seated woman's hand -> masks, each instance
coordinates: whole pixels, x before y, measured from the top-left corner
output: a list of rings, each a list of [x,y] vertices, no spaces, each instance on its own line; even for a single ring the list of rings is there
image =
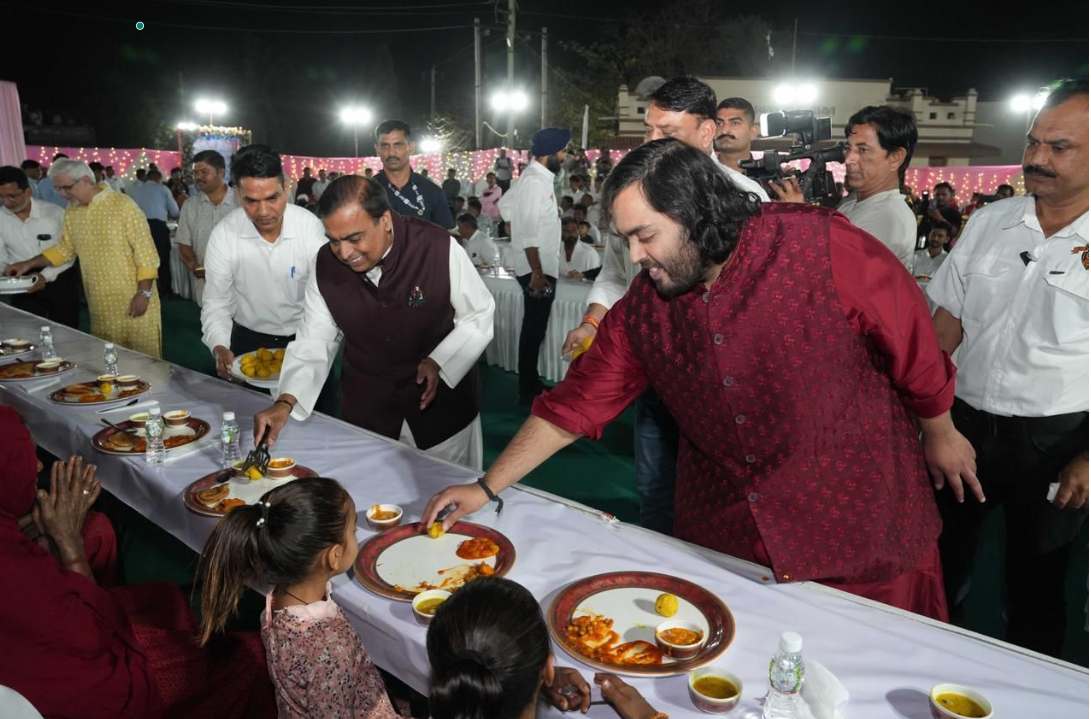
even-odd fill
[[[599,685],[602,695],[615,709],[622,719],[647,719],[658,713],[644,698],[637,689],[629,685],[614,674],[604,673],[595,673],[594,678],[595,683]]]
[[[542,693],[550,704],[563,711],[573,711],[578,710],[584,713],[588,711],[591,702],[590,691],[590,686],[578,671],[570,668],[559,667],[554,669],[554,675],[552,684],[542,687]]]
[[[58,547],[63,563],[83,556],[83,544],[80,532],[87,512],[101,492],[101,485],[95,478],[96,467],[90,464],[84,465],[82,457],[72,456],[66,462],[58,461],[53,464],[51,471],[50,491],[39,490],[35,510],[36,522]]]

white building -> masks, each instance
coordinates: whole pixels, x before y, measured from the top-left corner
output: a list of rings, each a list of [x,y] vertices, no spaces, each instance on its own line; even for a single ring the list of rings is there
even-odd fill
[[[769,78],[701,77],[716,92],[717,98],[743,97],[753,104],[758,114],[780,110],[812,109],[817,116],[830,116],[834,141],[844,137],[845,125],[853,114],[865,106],[889,104],[911,110],[917,118],[919,139],[911,165],[919,166],[970,165],[979,157],[1000,155],[1000,149],[974,143],[977,94],[972,88],[965,96],[946,102],[926,96],[922,90],[914,88],[899,94],[891,93],[892,79],[824,80],[793,85]],[[630,149],[640,143],[643,136],[643,117],[647,109],[647,102],[623,85],[619,89],[616,121],[618,133],[611,146]],[[753,150],[787,149],[792,141],[782,138],[761,140],[754,143]]]

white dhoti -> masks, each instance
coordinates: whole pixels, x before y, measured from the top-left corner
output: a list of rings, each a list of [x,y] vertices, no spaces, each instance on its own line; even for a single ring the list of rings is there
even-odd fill
[[[425,454],[476,470],[481,472],[483,465],[483,436],[480,415],[477,415],[469,425],[449,438],[426,450],[420,450]],[[403,421],[399,438],[400,442],[410,447],[417,448],[413,435],[407,422]]]

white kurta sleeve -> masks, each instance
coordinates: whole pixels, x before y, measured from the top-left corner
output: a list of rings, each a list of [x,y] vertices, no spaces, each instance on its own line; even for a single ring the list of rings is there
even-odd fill
[[[495,302],[474,266],[456,241],[452,238],[449,259],[451,304],[455,311],[454,328],[429,355],[440,367],[440,377],[452,389],[464,378],[480,357],[493,337]]]
[[[238,241],[237,237],[231,236],[221,224],[216,227],[211,234],[206,252],[205,263],[205,283],[201,319],[203,336],[202,341],[211,352],[218,345],[230,348],[232,323],[236,310],[236,302],[233,286],[233,269],[234,243]]]
[[[340,332],[318,287],[317,273],[313,268],[305,289],[303,318],[298,328],[295,340],[289,343],[286,349],[278,387],[278,394],[291,394],[298,401],[291,415],[300,421],[309,417],[335,360],[340,344]]]
[[[602,269],[596,278],[591,291],[588,296],[588,305],[599,304],[609,309],[626,293],[628,286],[628,275],[625,267],[629,261],[628,249],[623,239],[611,233],[607,235],[606,245],[603,258]]]

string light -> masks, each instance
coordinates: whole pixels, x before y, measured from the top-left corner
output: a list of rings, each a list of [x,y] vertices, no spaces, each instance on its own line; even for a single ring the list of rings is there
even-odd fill
[[[1018,195],[1026,192],[1020,165],[982,167],[968,166],[928,167],[909,167],[904,181],[918,193],[924,190],[931,191],[937,183],[945,181],[954,186],[959,204],[968,204],[974,193],[993,195],[1000,184],[1012,185]],[[183,165],[177,151],[147,149],[85,148],[27,145],[28,157],[46,165],[51,164],[54,154],[61,153],[88,163],[96,161],[115,168],[115,175],[127,179],[135,178],[135,170],[153,162],[163,170]],[[476,151],[444,152],[413,155],[410,159],[411,166],[418,172],[426,168],[429,176],[439,184],[449,168],[455,168],[457,179],[476,183],[494,169],[499,149]],[[286,172],[292,178],[302,177],[303,168],[310,167],[313,172],[323,169],[341,174],[363,174],[365,167],[377,173],[383,168],[378,157],[344,158],[326,158],[309,156],[281,155]],[[182,132],[190,155],[193,140],[205,135],[213,135],[238,139],[240,146],[249,142],[250,131],[235,127],[210,127],[206,125]],[[524,150],[508,150],[507,155],[517,164],[527,162],[529,153]],[[844,165],[830,164],[829,168],[837,181],[844,182]],[[609,153],[614,165],[625,156],[626,151],[614,150]],[[588,150],[586,154],[592,167],[600,154],[598,150]],[[519,176],[516,169],[512,177]]]

